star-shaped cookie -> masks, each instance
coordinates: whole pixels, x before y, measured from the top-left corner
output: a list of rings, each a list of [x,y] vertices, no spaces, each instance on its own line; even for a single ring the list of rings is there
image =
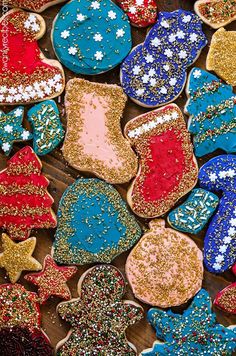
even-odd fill
[[[1,148],[6,155],[9,155],[12,149],[13,143],[17,141],[24,141],[28,140],[32,138],[32,134],[28,131],[23,128],[22,125],[23,118],[24,112],[24,108],[22,107],[17,107],[17,108],[13,110],[7,114],[0,110],[0,144]]]
[[[43,270],[38,273],[28,274],[24,277],[27,281],[32,283],[38,287],[38,292],[41,304],[45,303],[50,296],[56,296],[61,298],[67,300],[71,298],[71,294],[69,289],[66,283],[68,279],[70,279],[77,271],[77,267],[60,267],[56,264],[51,256],[47,255],[44,260]]]
[[[165,311],[153,308],[148,311],[148,320],[156,330],[157,338],[165,342],[156,341],[151,349],[144,350],[141,354],[143,356],[168,355],[196,355],[200,356],[207,355],[230,355],[236,348],[236,329],[224,327],[224,326],[217,323],[215,314],[211,310],[211,300],[209,295],[206,290],[202,289],[197,295],[188,309],[184,311],[183,315],[173,313],[171,310]]]
[[[17,243],[13,242],[7,234],[2,234],[2,241],[3,251],[0,255],[0,267],[5,268],[10,279],[11,283],[15,283],[20,277],[23,270],[40,270],[42,267],[40,263],[34,258],[32,256],[34,250],[36,245],[36,238],[32,237],[24,241]]]

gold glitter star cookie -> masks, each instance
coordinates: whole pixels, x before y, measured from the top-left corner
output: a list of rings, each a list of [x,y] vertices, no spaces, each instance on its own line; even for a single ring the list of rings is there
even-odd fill
[[[222,27],[213,34],[206,62],[206,69],[213,71],[226,82],[234,87],[236,84],[236,31],[227,31]]]
[[[40,263],[36,259],[31,256],[35,248],[36,242],[36,238],[32,237],[24,241],[17,243],[13,242],[7,234],[2,234],[2,241],[3,251],[0,255],[0,267],[5,268],[10,279],[11,283],[15,283],[20,277],[23,270],[40,270],[42,267]]]
[[[24,277],[29,282],[33,283],[35,285],[39,287],[38,292],[41,304],[45,303],[50,296],[56,296],[67,300],[71,298],[71,294],[69,289],[66,283],[77,271],[77,267],[60,267],[56,264],[51,256],[47,255],[44,260],[43,270],[38,273],[29,274]]]

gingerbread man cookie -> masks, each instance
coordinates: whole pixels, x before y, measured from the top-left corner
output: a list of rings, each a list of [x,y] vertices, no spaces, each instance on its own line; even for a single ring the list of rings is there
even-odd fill
[[[27,104],[40,101],[58,96],[63,92],[65,83],[64,72],[62,67],[58,61],[54,60],[50,60],[45,57],[39,48],[37,41],[44,35],[46,28],[44,20],[41,16],[33,13],[28,13],[19,9],[13,9],[6,13],[0,20],[0,105],[6,105]],[[5,44],[5,34],[7,31],[7,47]]]
[[[65,103],[67,114],[67,131],[66,136],[62,150],[65,158],[73,167],[81,171],[85,171],[93,173],[109,183],[116,184],[121,184],[130,180],[135,176],[138,166],[137,158],[131,148],[129,141],[124,138],[120,125],[120,121],[125,105],[127,98],[120,87],[115,85],[92,83],[85,80],[76,78],[69,81],[67,85]]]
[[[218,292],[216,296],[213,304],[222,310],[229,313],[236,314],[236,282],[234,282],[226,287],[222,290]],[[235,264],[232,269],[232,271],[236,277],[236,264]]]
[[[124,11],[128,16],[132,25],[138,27],[146,27],[151,25],[155,23],[157,15],[157,4],[155,0],[118,0],[117,2],[119,5]]]
[[[57,308],[59,315],[65,320],[71,324],[72,328],[67,337],[59,342],[56,348],[57,356],[98,355],[116,355],[116,354],[133,356],[137,354],[135,346],[127,341],[125,333],[126,329],[143,318],[143,310],[138,304],[127,300],[123,302],[122,298],[125,292],[125,281],[122,275],[118,269],[110,265],[100,265],[92,268],[85,272],[80,279],[78,285],[78,290],[79,298],[66,302],[60,303]]]

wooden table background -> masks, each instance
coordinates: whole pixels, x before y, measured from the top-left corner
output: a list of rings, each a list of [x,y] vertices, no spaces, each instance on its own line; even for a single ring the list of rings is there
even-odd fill
[[[72,183],[79,176],[79,172],[68,166],[63,158],[59,147],[49,155],[43,156],[42,160],[43,166],[43,172],[50,181],[49,191],[55,200],[53,208],[57,213],[58,204],[61,197],[67,186]],[[61,320],[56,313],[56,305],[61,301],[57,298],[51,298],[45,305],[41,307],[42,315],[42,327],[50,338],[54,347],[60,339],[65,337],[69,329],[69,325]],[[147,322],[145,314],[144,319],[140,322],[129,328],[127,332],[128,339],[136,346],[139,352],[146,348],[151,347],[155,339],[155,332]],[[210,294],[213,299],[218,291],[226,286],[236,279],[230,271],[220,275],[215,275],[205,271],[204,275],[203,286]],[[37,244],[34,256],[42,263],[46,254],[50,253],[55,231],[51,230],[41,230],[39,231],[33,231],[31,235],[37,237]],[[47,32],[40,41],[41,48],[47,57],[51,58],[55,58],[50,39],[50,35],[52,22],[62,5],[58,5],[50,8],[41,14],[47,23]],[[159,11],[172,11],[180,8],[188,10],[192,10],[194,1],[188,0],[158,0]],[[95,82],[102,82],[119,84],[119,66],[113,70],[101,75],[87,77],[86,79]],[[131,119],[147,111],[147,110],[135,104],[129,100],[124,113],[122,121],[122,126]],[[209,41],[207,45],[202,52],[195,65],[204,69],[206,57],[211,37],[214,32],[214,30],[204,24],[204,31]],[[231,316],[215,308],[213,308],[217,315],[219,322],[226,326],[232,324],[236,324],[236,316]],[[78,272],[74,278],[68,282],[73,297],[77,297],[77,282],[82,273],[89,267],[87,266],[79,267]],[[147,30],[132,27],[132,31],[133,47],[143,41]],[[128,252],[116,258],[112,263],[124,273],[124,267]],[[66,119],[62,96],[58,100],[63,124],[66,128]],[[203,246],[204,231],[197,236],[191,236],[201,249]],[[23,284],[28,290],[37,291],[35,287],[25,281],[22,274],[21,279],[17,282]],[[183,109],[186,99],[184,92],[175,102]],[[4,283],[8,282],[6,275],[4,270],[0,270],[0,283]],[[6,157],[0,153],[0,169],[5,168],[6,162]],[[127,283],[127,292],[124,298],[135,300],[130,288]],[[68,80],[77,76],[65,68],[66,78]],[[125,199],[127,185],[117,187]],[[200,166],[212,156],[210,155],[198,160]],[[173,311],[180,312],[190,304],[187,304],[177,308],[173,308]],[[227,26],[227,29],[236,30],[236,22]],[[14,145],[14,154],[22,145]],[[142,304],[146,312],[149,308],[149,305]],[[147,226],[147,220],[142,222]],[[3,108],[8,112],[10,108]],[[223,153],[219,151],[215,155]]]

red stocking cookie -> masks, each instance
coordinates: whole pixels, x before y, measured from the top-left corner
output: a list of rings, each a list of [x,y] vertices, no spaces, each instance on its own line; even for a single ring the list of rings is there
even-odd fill
[[[41,38],[45,31],[45,22],[41,16],[32,13],[28,13],[18,9],[13,9],[5,14],[0,20],[0,105],[15,105],[20,103],[25,104],[36,102],[55,97],[63,93],[65,81],[63,69],[58,61],[46,59],[38,46],[37,40]]]
[[[157,16],[157,4],[155,0],[119,0],[117,1],[119,5],[129,17],[131,24],[138,27],[146,27],[151,25],[155,23]]]
[[[7,1],[7,5],[13,7],[21,8],[34,11],[37,12],[41,12],[48,8],[48,7],[67,1],[65,0],[7,0]],[[4,5],[6,2],[6,1],[2,0],[0,0],[0,5]]]
[[[179,108],[174,104],[172,104],[139,116],[128,123],[125,128],[125,134],[130,140],[140,158],[140,164],[138,174],[129,189],[127,199],[133,211],[139,216],[149,218],[160,216],[170,210],[178,200],[195,186],[197,180],[198,170],[197,164],[194,155],[189,133],[188,133],[183,116]]]

